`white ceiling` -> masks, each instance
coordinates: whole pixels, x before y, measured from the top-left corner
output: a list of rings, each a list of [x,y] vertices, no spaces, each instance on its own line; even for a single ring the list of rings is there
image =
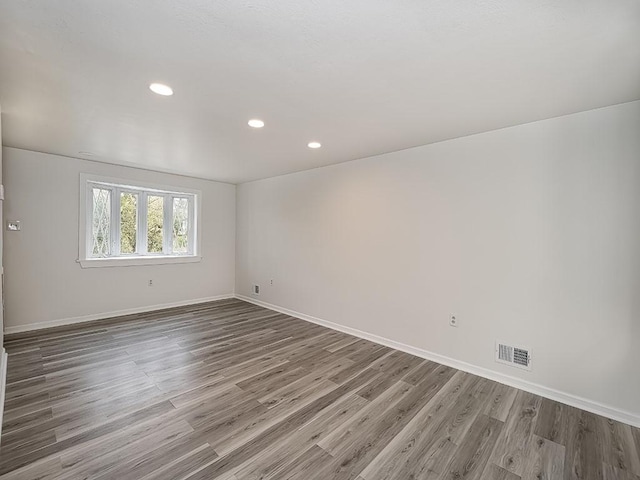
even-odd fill
[[[5,145],[78,157],[81,151],[94,152],[96,160],[186,174],[234,183],[302,170],[489,130],[633,100],[640,99],[640,1],[634,0],[189,0],[5,0],[0,2],[0,95]],[[160,97],[147,90],[151,82],[165,82],[175,89],[174,97]],[[245,123],[254,116],[267,122],[263,130],[250,129]],[[322,141],[322,149],[312,151],[305,146],[312,140]]]

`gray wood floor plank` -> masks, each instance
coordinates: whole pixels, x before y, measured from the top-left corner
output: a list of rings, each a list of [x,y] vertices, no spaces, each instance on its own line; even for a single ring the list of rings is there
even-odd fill
[[[640,476],[637,476],[627,471],[619,469],[613,466],[604,463],[603,468],[603,480],[640,480]]]
[[[310,478],[316,478],[316,476],[325,466],[333,461],[333,457],[324,450],[316,445],[314,445],[306,451],[296,458],[279,473],[279,478],[285,478],[288,480],[306,480]],[[236,475],[237,480],[242,480],[243,477]]]
[[[376,422],[363,432],[358,442],[351,441],[349,446],[345,445],[337,447],[328,446],[335,459],[333,468],[330,467],[329,478],[351,478],[356,475],[362,474],[367,467],[421,410],[432,398],[436,393],[429,379],[425,379],[410,390],[381,414]],[[455,418],[453,427],[448,433],[453,437],[457,434],[464,436],[463,432],[469,429],[482,404],[480,400],[470,400],[470,406],[475,404],[475,408],[466,408]],[[488,382],[481,378],[476,385],[478,386]],[[480,392],[482,388],[474,389],[474,398]],[[367,439],[366,443],[362,443],[363,438]]]
[[[517,389],[504,385],[500,384],[496,386],[495,390],[483,413],[502,422],[505,422],[516,397]]]
[[[534,432],[538,436],[562,445],[566,445],[570,435],[569,426],[570,419],[578,412],[575,408],[547,399],[543,398],[541,402],[541,406]]]
[[[565,446],[566,451],[565,460],[565,478],[592,480],[600,480],[603,476],[602,470],[603,458],[601,441],[603,440],[603,430],[599,417],[588,412],[576,410],[572,410],[571,418],[569,422],[569,437]]]
[[[522,478],[492,463],[488,463],[483,474],[483,479],[492,480],[519,480]]]
[[[310,448],[370,403],[356,395],[349,395],[322,410],[286,440],[273,445],[266,449],[236,472],[236,477],[251,480],[264,480],[281,478],[281,472],[291,463],[295,460],[291,455],[291,451],[305,451]]]
[[[503,422],[482,414],[473,422],[473,423],[461,443],[451,460],[440,476],[441,480],[453,480],[462,478],[472,480],[480,480],[491,455],[493,449],[504,425]]]
[[[53,413],[51,407],[41,409],[18,417],[10,418],[3,418],[3,432],[9,433],[31,427],[52,419],[53,417]]]
[[[640,447],[636,446],[634,441],[632,427],[606,418],[598,417],[603,437],[601,443],[602,455],[604,462],[615,467],[620,470],[627,471],[635,475],[640,476]]]
[[[187,435],[194,431],[185,421],[167,423],[167,424],[154,429],[146,435],[138,437],[133,435],[128,435],[124,438],[118,437],[118,442],[113,442],[111,447],[101,449],[100,453],[94,453],[90,455],[80,449],[61,455],[62,470],[56,478],[62,480],[67,479],[108,477],[117,478],[114,472],[120,468],[122,464],[127,464],[132,461],[143,458],[155,449]]]
[[[121,461],[109,471],[100,471],[96,478],[100,479],[137,480],[163,470],[169,465],[183,461],[190,457],[198,463],[206,461],[212,461],[217,458],[217,454],[207,443],[202,441],[197,435],[190,435],[178,436],[173,440],[160,445],[156,444],[151,451],[144,455],[140,455],[127,462]]]
[[[218,461],[188,477],[189,480],[202,480],[229,473],[254,457],[267,447],[281,438],[286,437],[303,425],[321,411],[342,397],[352,393],[374,378],[378,373],[371,369],[365,369],[353,376],[328,394],[318,399],[287,417],[283,421],[263,432],[247,444],[230,452]]]
[[[452,434],[459,429],[461,423],[459,419],[468,418],[468,402],[473,396],[473,390],[481,379],[458,371],[445,383],[437,391],[429,401],[416,415],[385,447],[367,466],[360,474],[367,480],[390,479],[401,479],[408,475],[438,478],[447,464],[458,446],[452,441]],[[434,377],[432,381],[442,381],[442,377]]]
[[[181,479],[189,476],[210,465],[218,459],[217,453],[207,444],[172,461],[170,458],[166,458],[163,466],[148,474],[143,477],[137,476],[123,476],[122,480],[129,478],[132,480],[156,480]],[[116,477],[120,480],[120,477]]]
[[[48,459],[40,460],[29,464],[21,468],[12,471],[0,477],[4,480],[52,480],[59,474],[62,469],[61,462],[58,456]]]
[[[522,480],[562,480],[564,475],[565,447],[556,443],[538,436],[534,435],[533,440],[530,444],[530,449],[528,453],[527,464],[522,475]]]
[[[332,353],[334,353],[345,347],[350,345],[360,340],[356,337],[347,336],[347,337],[338,340],[332,344],[329,345],[324,349]]]
[[[389,388],[378,398],[351,418],[345,423],[336,429],[319,442],[319,446],[331,454],[338,454],[342,453],[347,449],[359,445],[359,433],[365,434],[369,437],[379,424],[378,420],[385,412],[397,404],[401,398],[409,394],[414,387],[403,382],[397,382]]]
[[[528,392],[518,391],[506,421],[506,425],[489,461],[521,477],[528,464],[528,457],[533,439],[535,425],[541,402],[541,398]]]

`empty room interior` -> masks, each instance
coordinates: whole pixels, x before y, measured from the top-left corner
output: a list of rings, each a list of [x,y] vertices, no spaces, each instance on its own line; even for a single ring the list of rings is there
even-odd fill
[[[0,5],[0,272],[0,480],[209,480],[640,480],[640,0],[479,1],[107,0],[1,0]]]

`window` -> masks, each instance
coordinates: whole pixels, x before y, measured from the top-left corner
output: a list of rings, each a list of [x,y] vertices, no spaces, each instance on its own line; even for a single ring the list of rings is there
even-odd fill
[[[132,185],[120,180],[109,180],[81,175],[81,203],[80,248],[80,262],[83,267],[187,262],[200,260],[197,254],[197,238],[198,192],[169,188]]]

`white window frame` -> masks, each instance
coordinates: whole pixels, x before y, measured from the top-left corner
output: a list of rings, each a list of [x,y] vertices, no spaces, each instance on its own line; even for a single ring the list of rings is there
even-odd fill
[[[200,241],[200,232],[199,223],[201,216],[201,191],[178,187],[92,175],[81,173],[80,178],[79,228],[79,254],[78,261],[83,268],[124,266],[199,262],[202,258],[199,251]],[[95,187],[111,190],[111,251],[115,255],[102,258],[90,256],[89,248],[92,244],[93,206],[93,195],[91,190]],[[137,230],[136,247],[138,251],[132,254],[120,254],[120,193],[134,193],[138,195],[137,206]],[[146,212],[147,199],[148,195],[164,197],[163,222],[165,228],[163,236],[163,253],[154,253],[150,254],[146,251],[147,215],[141,212]],[[189,225],[187,254],[172,254],[172,235],[166,235],[166,231],[172,231],[174,198],[190,198],[189,207]],[[166,208],[168,204],[172,208]]]

